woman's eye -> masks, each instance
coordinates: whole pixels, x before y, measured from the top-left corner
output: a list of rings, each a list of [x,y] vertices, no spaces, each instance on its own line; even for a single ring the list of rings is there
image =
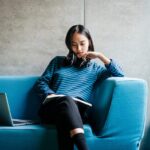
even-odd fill
[[[76,47],[77,45],[72,44],[73,47]]]

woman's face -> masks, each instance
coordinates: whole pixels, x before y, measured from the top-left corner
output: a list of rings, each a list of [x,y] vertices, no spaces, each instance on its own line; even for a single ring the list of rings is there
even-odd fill
[[[89,41],[87,37],[82,34],[75,32],[73,35],[71,44],[72,50],[77,56],[79,58],[83,57],[86,52],[88,51],[89,47]]]

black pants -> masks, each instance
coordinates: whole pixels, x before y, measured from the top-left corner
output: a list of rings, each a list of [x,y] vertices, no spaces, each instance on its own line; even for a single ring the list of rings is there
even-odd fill
[[[39,111],[39,115],[41,119],[42,123],[53,124],[55,124],[58,132],[58,136],[59,148],[61,150],[73,150],[73,141],[71,137],[70,136],[70,132],[72,129],[79,128],[83,128],[83,123],[87,122],[87,116],[85,110],[82,109],[72,98],[68,96],[63,96],[65,97],[58,97],[52,100],[46,104],[41,106],[40,110]]]

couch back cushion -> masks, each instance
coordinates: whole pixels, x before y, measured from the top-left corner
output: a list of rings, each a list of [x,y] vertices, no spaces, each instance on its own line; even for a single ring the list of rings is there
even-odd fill
[[[0,76],[0,92],[5,92],[7,95],[10,108],[11,112],[13,118],[28,119],[37,119],[38,117],[37,113],[40,106],[40,100],[37,95],[33,88],[33,87],[35,83],[38,78],[37,76]]]
[[[12,115],[13,118],[28,119],[37,119],[38,117],[37,113],[41,103],[40,99],[36,93],[34,86],[35,83],[39,77],[37,76],[0,76],[0,92],[5,92],[7,95]],[[98,124],[102,127],[104,123],[110,106],[112,93],[113,91],[114,84],[110,82],[106,83],[108,79],[103,82],[102,83],[98,81],[95,85],[93,91],[93,95],[91,98],[91,103],[93,104],[91,115],[91,119],[94,124],[97,117],[99,118],[99,122]],[[102,113],[96,113],[97,111],[99,112],[100,111]],[[96,116],[93,114],[97,114]],[[107,90],[104,89],[107,88]]]
[[[93,89],[93,93],[91,97],[91,101],[90,101],[93,105],[92,109],[90,109],[89,113],[90,119],[90,123],[94,130],[96,132],[103,128],[103,124],[104,125],[110,108],[113,92],[115,86],[115,82],[112,80],[111,82],[111,78],[109,78],[105,80],[98,80],[95,84]]]

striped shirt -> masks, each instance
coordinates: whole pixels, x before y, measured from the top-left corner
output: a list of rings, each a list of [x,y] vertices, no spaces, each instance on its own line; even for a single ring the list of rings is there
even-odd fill
[[[46,69],[42,75],[38,80],[36,83],[36,88],[40,96],[43,98],[50,94],[61,94],[74,97],[78,97],[86,101],[88,101],[89,100],[91,96],[94,83],[99,79],[105,79],[111,76],[121,77],[125,76],[122,70],[119,66],[115,61],[111,59],[111,61],[109,65],[102,66],[100,64],[93,60],[92,59],[86,67],[83,67],[79,68],[72,66],[65,66],[64,67],[63,62],[65,58],[64,56],[55,56],[50,62]]]

